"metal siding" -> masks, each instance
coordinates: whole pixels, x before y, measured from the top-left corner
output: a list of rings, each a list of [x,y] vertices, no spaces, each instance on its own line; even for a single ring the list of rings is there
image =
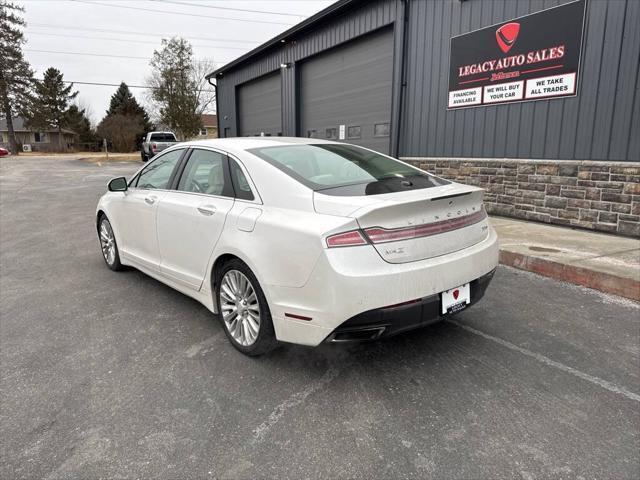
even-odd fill
[[[639,160],[640,151],[637,87],[640,50],[640,4],[637,0],[587,1],[581,66],[577,97],[473,108],[453,111],[446,111],[446,86],[451,36],[566,3],[572,0],[469,0],[462,2],[447,0],[411,1],[407,74],[408,82],[419,82],[422,86],[407,85],[406,105],[420,108],[407,107],[403,112],[402,123],[406,130],[401,137],[400,156],[518,158]],[[426,7],[423,3],[436,3]]]
[[[603,51],[600,63],[600,75],[598,89],[596,96],[595,121],[591,142],[591,158],[595,160],[607,159],[609,151],[609,140],[611,136],[611,126],[613,122],[616,90],[620,64],[622,39],[625,20],[625,8],[608,8],[607,20],[605,28]]]
[[[640,0],[587,0],[581,64],[576,97],[473,108],[451,111],[446,110],[450,40],[451,36],[566,3],[571,0],[412,0],[407,3],[408,12],[405,87],[403,92],[399,125],[392,124],[392,129],[398,129],[400,156],[410,156],[569,159],[640,160],[640,97],[638,93],[640,45]],[[235,85],[279,69],[286,50],[288,61],[296,62],[393,22],[401,10],[401,0],[374,0],[324,19],[311,30],[285,46],[277,47],[245,62],[218,79],[221,132],[228,126],[235,136]],[[295,67],[283,74],[283,134],[295,135],[296,115]],[[400,98],[400,60],[395,58],[393,99]],[[396,27],[396,56],[399,41]]]
[[[633,105],[633,113],[628,145],[627,158],[632,159],[640,159],[640,135],[637,133],[640,132],[640,75],[637,75],[635,85],[635,95]]]
[[[635,115],[636,123],[634,130],[632,123],[634,100],[638,101],[638,89],[637,84],[640,80],[638,73],[640,66],[640,29],[636,27],[640,24],[640,2],[627,2],[626,15],[622,44],[617,83],[617,90],[618,94],[615,99],[613,120],[611,124],[611,139],[608,156],[609,158],[618,159],[628,158],[633,159],[640,159],[640,152],[638,148],[633,151],[626,152],[632,144],[631,137],[636,139],[635,145],[638,145],[640,127],[636,124],[640,121],[637,111]],[[630,82],[629,78],[635,78],[636,82]],[[629,25],[634,26],[637,28],[629,28]]]
[[[589,28],[586,32],[587,38],[583,52],[582,87],[579,92],[580,104],[574,155],[580,158],[589,158],[591,153],[591,143],[595,122],[596,103],[599,85],[602,78],[600,74],[603,57],[607,17],[612,4],[608,2],[590,2]]]
[[[385,29],[313,57],[309,60],[299,64],[300,74],[300,136],[311,136],[307,133],[314,129],[316,138],[325,138],[326,128],[339,128],[340,123],[346,126],[359,126],[361,130],[361,138],[351,139],[347,136],[346,141],[372,148],[387,153],[390,146],[390,136],[374,137],[374,124],[379,123],[390,123],[393,67],[393,32],[389,29]]]
[[[347,10],[333,17],[331,21],[320,21],[309,32],[296,35],[283,44],[272,48],[226,72],[220,77],[215,77],[218,88],[220,115],[220,128],[223,133],[229,127],[231,136],[237,136],[237,106],[236,93],[239,85],[280,69],[280,64],[290,62],[295,65],[291,68],[282,70],[282,126],[284,135],[296,135],[296,122],[297,102],[295,97],[296,87],[295,63],[328,49],[385,26],[393,23],[395,19],[397,0],[380,0]],[[363,22],[361,18],[369,16],[370,22]]]

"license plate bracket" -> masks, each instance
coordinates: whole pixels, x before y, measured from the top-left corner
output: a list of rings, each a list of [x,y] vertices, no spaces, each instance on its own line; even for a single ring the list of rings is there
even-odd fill
[[[470,284],[467,283],[458,287],[445,291],[440,294],[441,300],[441,315],[449,315],[457,313],[467,307],[471,303]]]

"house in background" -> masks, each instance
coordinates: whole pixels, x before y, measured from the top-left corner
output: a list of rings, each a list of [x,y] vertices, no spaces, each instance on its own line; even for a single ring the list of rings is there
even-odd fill
[[[68,151],[75,149],[78,143],[79,134],[67,129],[62,129],[62,134],[63,138],[61,143],[59,139],[60,134],[57,129],[53,128],[42,130],[35,130],[26,126],[23,118],[19,117],[13,117],[13,125],[20,151],[28,151],[29,147],[25,147],[26,145],[30,146],[30,150],[40,152]],[[9,148],[9,137],[6,119],[0,119],[0,147]]]
[[[203,126],[199,134],[199,138],[218,138],[217,114],[202,114],[201,117]]]

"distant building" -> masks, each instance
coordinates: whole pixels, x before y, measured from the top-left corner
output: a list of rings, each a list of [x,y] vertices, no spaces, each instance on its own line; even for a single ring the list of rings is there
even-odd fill
[[[218,138],[217,114],[203,114],[201,115],[203,126],[199,134],[199,137],[204,138]]]
[[[60,134],[56,128],[50,128],[42,130],[27,127],[23,118],[16,116],[13,120],[13,126],[20,151],[32,151],[45,152],[65,150],[73,150],[78,143],[79,134],[67,129],[62,129],[63,142],[62,143],[62,149],[59,139]],[[6,119],[0,119],[0,146],[6,148],[10,148],[9,135]]]

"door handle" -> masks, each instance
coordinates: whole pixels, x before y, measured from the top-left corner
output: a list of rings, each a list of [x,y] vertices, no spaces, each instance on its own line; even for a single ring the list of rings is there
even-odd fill
[[[145,197],[144,200],[147,204],[151,205],[155,203],[157,197],[153,196],[148,196],[150,197]]]
[[[197,210],[202,214],[206,216],[211,216],[215,214],[216,212],[216,207],[212,205],[202,205],[204,206],[197,207]]]

